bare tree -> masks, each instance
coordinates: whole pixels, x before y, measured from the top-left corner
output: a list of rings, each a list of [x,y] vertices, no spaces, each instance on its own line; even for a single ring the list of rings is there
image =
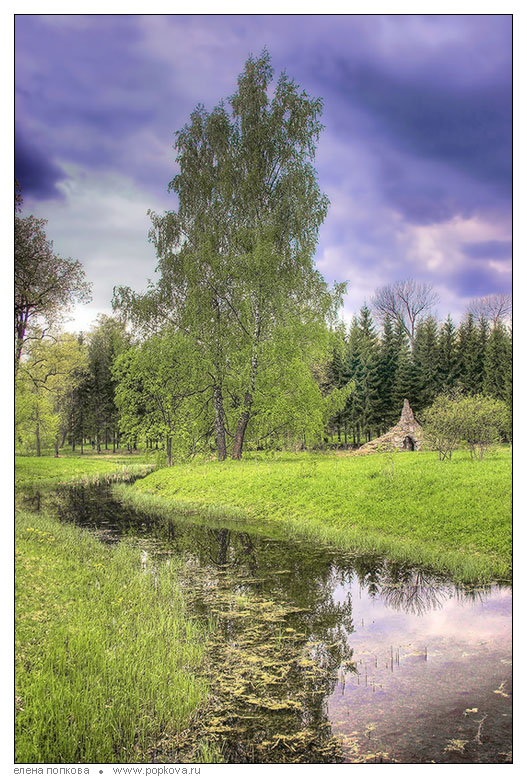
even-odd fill
[[[472,313],[476,319],[485,318],[493,327],[500,321],[505,321],[511,319],[512,313],[512,296],[508,294],[497,293],[474,299],[469,304],[467,310]]]
[[[387,316],[395,322],[399,322],[407,335],[413,348],[416,326],[420,320],[424,318],[439,301],[439,297],[434,291],[431,284],[419,283],[412,279],[406,279],[378,288],[372,300],[372,304],[376,315],[382,319]]]

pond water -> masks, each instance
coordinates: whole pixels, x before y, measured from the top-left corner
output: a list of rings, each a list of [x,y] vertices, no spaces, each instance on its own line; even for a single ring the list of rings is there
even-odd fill
[[[143,515],[116,501],[109,486],[65,488],[24,498],[24,508],[53,510],[60,518],[94,530],[103,542],[114,543],[125,537],[133,538],[143,549],[143,559],[155,565],[183,560],[179,576],[196,618],[213,618],[218,626],[208,648],[212,701],[197,735],[218,740],[227,762],[499,763],[511,762],[511,588],[504,586],[460,587],[428,571],[388,561],[380,556],[345,553],[307,541],[270,537],[261,528],[257,534],[236,530],[236,522],[227,526],[174,517],[167,519]],[[164,743],[153,757],[157,761],[178,760],[178,743]]]

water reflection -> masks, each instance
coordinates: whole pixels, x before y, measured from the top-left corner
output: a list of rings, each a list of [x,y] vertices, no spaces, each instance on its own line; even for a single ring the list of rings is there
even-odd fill
[[[451,761],[505,761],[509,731],[510,698],[493,692],[510,688],[510,590],[497,587],[460,587],[424,569],[388,562],[382,556],[345,554],[304,541],[288,541],[232,528],[140,514],[114,500],[108,487],[69,487],[53,493],[26,495],[24,508],[53,510],[64,520],[95,530],[104,542],[116,542],[123,536],[137,538],[148,560],[168,564],[173,557],[184,558],[185,566],[177,572],[198,615],[215,617],[219,628],[208,650],[215,707],[204,725],[207,736],[220,739],[228,762]],[[464,712],[476,708],[486,714],[485,729],[499,733],[499,741],[481,736],[475,748],[474,717]],[[177,758],[177,744],[163,744],[163,754]],[[466,741],[461,751],[448,750],[448,741]]]

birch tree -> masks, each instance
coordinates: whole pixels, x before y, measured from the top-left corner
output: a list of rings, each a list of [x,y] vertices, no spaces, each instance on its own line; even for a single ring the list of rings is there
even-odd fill
[[[186,126],[176,134],[175,149],[179,170],[168,187],[178,196],[178,210],[152,215],[151,237],[159,259],[160,280],[140,296],[125,288],[116,289],[114,305],[140,324],[147,321],[152,328],[170,323],[189,338],[206,371],[214,399],[216,445],[219,459],[225,459],[232,440],[232,458],[241,459],[247,427],[262,404],[261,390],[264,370],[276,372],[277,360],[291,356],[268,347],[276,332],[292,324],[302,323],[306,337],[320,338],[320,324],[334,316],[343,291],[342,285],[330,290],[313,263],[319,228],[328,209],[328,198],[320,191],[313,163],[320,130],[321,99],[312,99],[282,72],[270,97],[273,74],[269,54],[265,51],[257,58],[248,58],[234,95],[209,113],[198,105]]]

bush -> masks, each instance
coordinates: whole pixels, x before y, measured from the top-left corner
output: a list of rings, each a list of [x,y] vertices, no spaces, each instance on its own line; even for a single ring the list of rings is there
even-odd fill
[[[440,460],[451,459],[453,450],[459,447],[462,440],[466,442],[473,457],[482,458],[489,448],[506,438],[508,425],[508,409],[503,401],[482,395],[460,396],[440,395],[423,415],[423,428],[428,445],[434,450],[438,451]]]

